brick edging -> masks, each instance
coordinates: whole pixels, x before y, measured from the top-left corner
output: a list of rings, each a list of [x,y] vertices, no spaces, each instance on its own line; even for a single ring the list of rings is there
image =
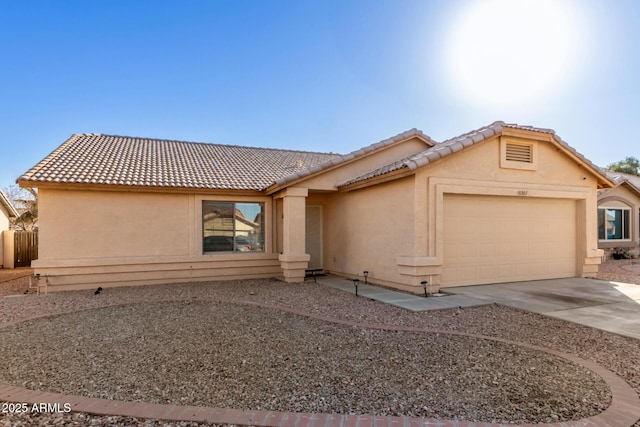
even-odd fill
[[[176,421],[191,421],[269,427],[427,427],[513,427],[515,424],[499,424],[410,417],[406,416],[377,416],[365,414],[355,415],[244,410],[195,406],[183,406],[112,400],[32,390],[0,382],[0,401],[26,403],[30,405],[46,402],[63,413],[65,403],[70,404],[70,410],[97,415],[125,416]],[[612,396],[611,404],[605,411],[585,419],[548,424],[522,424],[525,426],[579,427],[630,426],[640,419],[640,399],[637,394],[621,377],[594,362],[563,352],[543,347],[490,336],[460,332],[416,327],[387,325],[336,319],[285,307],[242,300],[201,299],[197,302],[224,302],[276,310],[335,324],[390,331],[422,333],[433,333],[494,341],[552,354],[579,365],[599,375],[610,389]],[[0,330],[25,321],[49,316],[110,307],[133,305],[141,302],[131,302],[83,309],[32,317],[1,325]],[[180,302],[182,299],[166,299],[152,303]]]

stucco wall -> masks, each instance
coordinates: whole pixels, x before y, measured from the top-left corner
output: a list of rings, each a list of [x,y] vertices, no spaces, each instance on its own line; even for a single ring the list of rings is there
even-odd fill
[[[9,215],[4,206],[0,205],[0,267],[8,268],[12,268],[14,266],[5,266],[4,256],[3,231],[8,230],[9,228]]]
[[[613,208],[618,207],[630,209],[630,241],[599,241],[599,247],[606,250],[618,247],[623,247],[632,248],[631,252],[636,255],[640,253],[638,248],[640,245],[640,213],[640,197],[633,191],[624,185],[619,185],[614,188],[606,191],[599,195],[598,200],[598,207]]]
[[[266,252],[246,253],[202,254],[202,200],[213,200],[262,202],[266,204],[267,224],[270,219],[271,202],[269,197],[224,197],[193,194],[173,194],[134,192],[59,190],[41,188],[39,198],[39,259],[33,263],[37,273],[50,276],[51,289],[71,289],[134,284],[143,284],[250,277],[272,277],[280,271],[277,255],[271,252],[271,236],[267,236]]]
[[[92,257],[96,258],[188,255],[192,238],[188,225],[193,221],[190,217],[190,201],[188,195],[176,194],[116,192],[44,190],[39,196],[40,224],[40,260],[56,259],[61,253],[68,259]]]
[[[403,279],[398,272],[396,261],[398,255],[414,253],[414,199],[413,176],[404,179],[357,191],[345,193],[338,193],[324,198],[324,268],[334,273],[349,276],[362,276],[362,271],[367,270],[371,279],[380,283],[402,283]],[[316,204],[321,200],[311,198],[308,203]]]
[[[306,180],[300,185],[308,188],[311,190],[326,190],[331,191],[336,189],[336,184],[364,174],[400,159],[405,158],[422,151],[430,147],[421,140],[417,138],[412,138],[405,141],[402,141],[397,144],[361,157],[354,161],[348,162],[324,173]]]
[[[420,281],[431,277],[436,287],[444,260],[442,246],[445,237],[441,223],[445,193],[573,200],[576,205],[576,276],[589,275],[596,271],[601,254],[597,247],[597,226],[596,178],[577,162],[558,151],[558,146],[546,140],[525,140],[510,135],[509,141],[533,143],[537,162],[535,171],[500,167],[500,137],[495,137],[417,170],[415,175],[382,184],[325,196],[325,215],[324,237],[325,268],[329,271],[350,276],[361,275],[363,270],[368,270],[372,281],[420,293]],[[310,198],[309,203],[318,203]]]
[[[583,276],[596,272],[602,253],[597,246],[597,221],[596,178],[577,162],[558,151],[558,147],[550,142],[542,140],[532,141],[537,158],[537,166],[535,170],[523,170],[500,167],[500,137],[495,137],[418,171],[416,178],[417,194],[423,194],[423,188],[430,206],[428,210],[426,228],[416,230],[417,239],[423,239],[415,246],[429,249],[425,258],[416,262],[417,266],[416,271],[423,269],[425,274],[435,272],[429,267],[443,264],[442,241],[447,237],[443,235],[442,222],[437,217],[442,214],[443,195],[448,193],[461,194],[490,195],[513,197],[570,199],[576,202],[576,276]],[[519,139],[511,137],[507,139],[514,141]]]

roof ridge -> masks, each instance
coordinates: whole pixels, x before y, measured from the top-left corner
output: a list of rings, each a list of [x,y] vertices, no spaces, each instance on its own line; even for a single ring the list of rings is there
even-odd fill
[[[462,139],[466,138],[472,135],[477,134],[489,129],[493,129],[498,131],[502,130],[503,127],[508,126],[502,121],[495,121],[490,124],[481,127],[447,139],[437,144],[442,144],[449,143],[455,140]]]
[[[503,124],[503,126],[508,128],[525,130],[556,135],[556,131],[550,128],[542,128],[530,125],[522,125],[514,123],[507,123]]]
[[[81,134],[72,134],[79,136],[99,136],[109,138],[118,138],[161,142],[165,142],[185,144],[195,144],[209,146],[220,146],[234,148],[241,148],[262,150],[295,153],[326,154],[327,155],[341,155],[337,153],[317,151],[301,150],[253,146],[234,144],[227,144],[211,142],[181,140],[161,138],[145,137],[122,135],[95,133],[83,133]]]
[[[401,169],[406,168],[413,170],[445,157],[470,146],[483,141],[488,138],[501,133],[505,127],[550,134],[555,141],[573,155],[592,168],[606,178],[609,179],[600,169],[557,135],[554,130],[529,126],[513,124],[507,124],[502,121],[496,121],[490,124],[446,140],[415,154],[388,164],[367,173],[338,184],[338,188],[363,181]]]
[[[325,162],[299,171],[276,180],[273,185],[283,185],[295,180],[305,177],[313,173],[316,173],[331,167],[340,165],[346,162],[360,157],[384,147],[416,136],[425,140],[433,146],[437,144],[432,138],[416,128],[412,128],[408,130],[377,142],[363,147],[349,153],[343,155],[337,154],[336,157]]]

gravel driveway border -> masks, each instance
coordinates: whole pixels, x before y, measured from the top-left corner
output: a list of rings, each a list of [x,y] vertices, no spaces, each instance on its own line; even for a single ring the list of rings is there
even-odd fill
[[[47,402],[70,403],[72,411],[76,411],[99,415],[113,415],[181,421],[207,422],[211,423],[268,426],[356,426],[398,425],[405,426],[460,426],[477,427],[504,424],[497,424],[451,421],[436,419],[401,417],[384,417],[380,416],[295,413],[268,411],[246,411],[224,408],[215,408],[153,404],[92,398],[55,393],[36,391],[0,383],[0,400],[7,402],[21,402],[30,403]],[[488,340],[517,346],[558,356],[592,371],[601,377],[608,385],[612,394],[612,403],[604,412],[586,419],[548,425],[561,426],[588,426],[615,425],[626,426],[631,425],[640,418],[640,400],[634,390],[621,378],[612,372],[597,364],[570,354],[534,345],[483,335],[461,332],[397,325],[379,324],[333,318],[292,308],[243,300],[231,301],[226,298],[223,302],[264,308],[281,311],[330,323],[380,330],[431,333]],[[49,315],[36,315],[5,324],[2,328],[29,320],[47,317]],[[180,299],[169,299],[164,302],[180,302]],[[87,309],[66,311],[70,313],[87,310]],[[208,302],[221,302],[210,298]]]

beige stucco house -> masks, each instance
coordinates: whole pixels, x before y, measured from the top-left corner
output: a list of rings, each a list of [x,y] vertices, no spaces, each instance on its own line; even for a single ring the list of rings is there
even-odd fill
[[[597,220],[597,191],[615,184],[597,168],[550,130],[497,122],[440,143],[414,129],[345,155],[267,149],[91,134],[73,135],[56,150],[19,178],[20,185],[39,188],[39,259],[33,262],[36,272],[49,277],[50,290],[240,278],[281,277],[290,282],[302,281],[309,268],[351,277],[361,276],[366,269],[371,282],[420,293],[422,281],[428,280],[435,290],[449,286],[591,275],[596,272],[603,253],[598,247]]]
[[[0,268],[13,268],[12,253],[10,257],[4,255],[9,255],[9,252],[12,252],[13,246],[7,237],[9,234],[10,222],[10,218],[14,218],[19,215],[5,194],[0,189]]]
[[[605,171],[605,173],[615,185],[613,188],[598,191],[598,234],[599,248],[603,249],[608,256],[615,252],[615,248],[623,248],[631,254],[638,256],[640,252],[640,177],[622,173]]]

